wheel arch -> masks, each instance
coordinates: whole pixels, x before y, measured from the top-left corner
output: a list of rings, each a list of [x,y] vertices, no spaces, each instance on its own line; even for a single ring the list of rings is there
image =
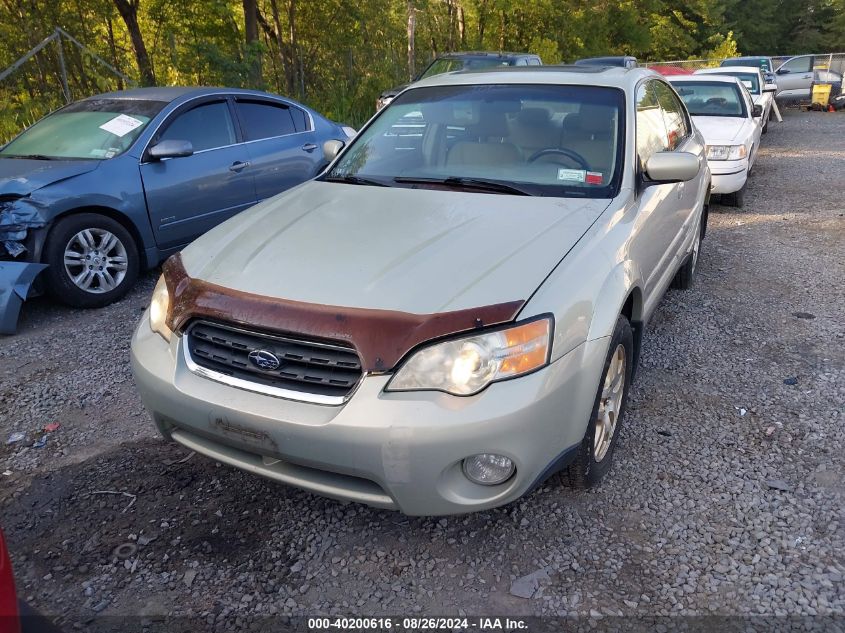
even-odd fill
[[[140,260],[140,269],[144,271],[148,266],[147,258],[142,237],[136,225],[123,213],[108,206],[96,205],[87,205],[64,211],[54,217],[49,225],[48,230],[44,232],[42,238],[37,246],[37,255],[38,261],[42,261],[44,256],[44,245],[48,236],[59,221],[72,216],[88,213],[101,215],[109,218],[117,222],[127,230],[134,241]]]

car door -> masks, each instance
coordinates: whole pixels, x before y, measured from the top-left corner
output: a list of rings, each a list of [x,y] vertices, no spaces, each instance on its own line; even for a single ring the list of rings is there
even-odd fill
[[[788,60],[777,69],[776,73],[777,77],[778,97],[798,98],[809,97],[813,80],[813,55],[802,55]]]
[[[223,221],[255,203],[255,190],[246,149],[237,132],[230,103],[226,97],[217,97],[188,105],[179,109],[169,116],[150,141],[147,149],[164,140],[189,141],[193,147],[193,155],[152,161],[145,152],[140,168],[150,219],[159,248],[166,250],[186,244]]]
[[[663,116],[667,137],[667,151],[687,152],[702,156],[704,149],[692,133],[692,126],[685,107],[672,88],[662,81],[653,81],[653,87]],[[677,201],[673,202],[667,198],[664,212],[667,222],[671,222],[672,240],[669,249],[675,259],[674,264],[681,263],[677,260],[687,254],[681,250],[691,229],[690,224],[696,221],[696,207],[699,191],[699,181],[696,179],[689,182],[676,183],[677,193]],[[675,266],[670,263],[669,267],[674,271]]]
[[[631,244],[632,258],[640,263],[640,269],[644,282],[644,292],[647,302],[654,301],[661,291],[661,280],[666,276],[669,265],[674,259],[672,245],[676,240],[681,217],[677,208],[682,205],[683,191],[678,184],[651,184],[641,187],[633,240]],[[643,174],[649,158],[656,152],[670,151],[670,141],[662,110],[655,87],[657,80],[646,80],[639,85],[635,94],[636,120],[636,146],[639,173]]]
[[[259,201],[273,196],[313,177],[324,162],[321,145],[318,140],[310,115],[302,108],[280,101],[255,98],[236,97],[235,106],[245,140],[257,197]]]

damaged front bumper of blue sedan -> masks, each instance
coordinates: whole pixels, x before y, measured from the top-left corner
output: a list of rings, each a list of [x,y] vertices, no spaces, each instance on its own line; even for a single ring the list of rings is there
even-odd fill
[[[29,295],[32,285],[39,273],[47,268],[47,264],[7,261],[0,261],[0,334],[14,334],[16,330],[18,317],[22,303],[26,300]]]
[[[29,204],[24,196],[0,201],[0,334],[15,334],[21,304],[29,297],[34,280],[47,266],[43,264],[23,261],[23,257],[27,250],[26,242],[30,231],[45,226],[46,222],[36,206]]]

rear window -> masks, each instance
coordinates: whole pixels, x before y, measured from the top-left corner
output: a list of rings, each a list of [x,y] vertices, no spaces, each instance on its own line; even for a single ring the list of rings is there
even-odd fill
[[[250,141],[276,137],[293,133],[297,131],[290,108],[284,105],[258,101],[244,101],[238,100],[237,107],[244,134],[245,140]]]
[[[746,117],[747,114],[739,86],[733,83],[721,82],[679,82],[672,82],[675,89],[686,105],[691,116],[707,116]]]

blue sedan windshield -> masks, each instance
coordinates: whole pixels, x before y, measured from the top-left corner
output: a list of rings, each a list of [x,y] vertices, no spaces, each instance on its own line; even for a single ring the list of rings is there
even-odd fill
[[[165,102],[123,99],[93,99],[74,103],[41,120],[21,134],[0,151],[0,158],[77,159],[105,160],[121,154],[127,150],[138,137],[152,118],[165,106]]]

